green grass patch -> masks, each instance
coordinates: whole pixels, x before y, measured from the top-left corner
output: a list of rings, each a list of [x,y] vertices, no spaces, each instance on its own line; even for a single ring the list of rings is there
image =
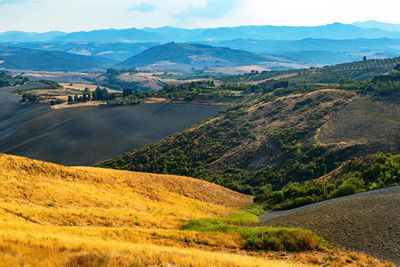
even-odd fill
[[[202,232],[209,232],[228,233],[239,234],[242,238],[242,244],[244,249],[254,250],[295,251],[320,250],[325,250],[327,247],[327,242],[310,231],[296,228],[255,227],[248,227],[247,225],[258,222],[258,217],[252,213],[246,212],[238,213],[226,218],[208,218],[196,220],[191,220],[182,226],[182,230],[188,230]]]

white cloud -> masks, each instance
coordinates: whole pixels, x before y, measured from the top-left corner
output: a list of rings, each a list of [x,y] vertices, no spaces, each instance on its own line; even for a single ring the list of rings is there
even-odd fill
[[[148,3],[144,2],[140,2],[142,3],[134,4],[131,8],[127,9],[130,11],[134,11],[150,13],[153,12],[158,9],[155,5]]]

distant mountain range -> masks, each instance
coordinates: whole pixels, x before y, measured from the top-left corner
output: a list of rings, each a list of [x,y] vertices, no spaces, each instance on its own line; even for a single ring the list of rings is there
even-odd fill
[[[44,33],[8,32],[0,34],[0,47],[21,48],[13,51],[12,56],[2,53],[0,60],[0,68],[12,68],[38,70],[89,70],[104,69],[115,65],[119,67],[144,67],[149,69],[190,71],[194,69],[206,69],[210,67],[227,67],[249,65],[256,65],[267,62],[266,67],[270,69],[281,69],[284,61],[284,68],[292,68],[336,64],[359,60],[366,56],[370,58],[382,58],[400,56],[400,26],[374,21],[367,21],[350,24],[333,23],[328,25],[307,27],[273,26],[249,26],[196,29],[185,29],[170,27],[134,29],[112,29],[67,33],[57,31]],[[211,46],[207,48],[196,44]]]
[[[228,27],[197,29],[184,29],[171,27],[134,29],[109,29],[68,33],[60,32],[36,33],[14,32],[6,32],[0,34],[0,42],[85,42],[108,43],[133,42],[168,42],[173,41],[180,42],[211,41],[241,39],[272,40],[298,40],[307,38],[328,39],[381,38],[400,38],[400,28],[384,24],[386,30],[382,29],[384,23],[371,23],[381,27],[366,27],[372,22],[366,22],[353,25],[347,24],[336,23],[320,26],[310,26],[306,27],[290,26],[250,26]]]
[[[209,44],[181,43],[170,42],[165,44],[151,43],[144,43],[128,44],[124,43],[110,44],[86,43],[25,43],[13,44],[20,47],[0,46],[0,69],[6,70],[10,69],[44,71],[103,71],[108,68],[137,68],[142,70],[159,71],[181,71],[185,72],[198,71],[215,71],[231,73],[241,73],[250,69],[271,69],[275,70],[334,64],[360,60],[365,56],[369,58],[384,58],[397,56],[400,51],[400,40],[381,39],[375,40],[358,39],[354,40],[341,40],[306,39],[297,41],[238,40],[215,42],[203,42]],[[254,51],[259,53],[250,52],[243,49]],[[302,48],[306,50],[295,50]]]
[[[352,24],[354,25],[363,28],[367,29],[376,28],[374,29],[379,29],[387,31],[400,31],[400,24],[395,24],[379,22],[380,21],[369,20],[371,21],[360,22],[356,22]]]
[[[147,49],[154,46],[161,44],[153,42],[139,43],[100,43],[64,42],[33,42],[13,43],[9,42],[7,43],[1,43],[0,45],[5,46],[17,47],[31,49],[50,51],[57,51],[80,55],[99,57],[109,58],[118,61],[122,61],[132,56],[142,52]]]
[[[58,36],[66,35],[66,33],[57,31],[42,33],[33,33],[17,31],[7,31],[9,32],[0,33],[0,42],[43,42],[48,41]]]
[[[0,69],[14,69],[23,70],[46,71],[99,71],[104,70],[107,66],[111,66],[116,62],[106,58],[86,56],[73,54],[62,52],[57,52],[37,50],[12,47],[0,47]]]

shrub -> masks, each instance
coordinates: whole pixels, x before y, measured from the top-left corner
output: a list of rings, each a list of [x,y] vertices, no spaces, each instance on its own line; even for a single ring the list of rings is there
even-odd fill
[[[356,186],[353,184],[347,183],[343,183],[345,184],[340,185],[336,190],[332,192],[331,197],[334,198],[351,195],[355,193],[356,191]]]
[[[259,251],[260,250],[292,251],[322,250],[326,248],[326,242],[321,238],[310,231],[301,229],[293,228],[256,227],[248,227],[244,225],[253,223],[258,221],[258,217],[249,213],[238,213],[226,218],[210,218],[188,221],[185,225],[181,226],[183,230],[189,230],[203,232],[217,232],[238,234],[242,237],[243,247],[247,249]]]

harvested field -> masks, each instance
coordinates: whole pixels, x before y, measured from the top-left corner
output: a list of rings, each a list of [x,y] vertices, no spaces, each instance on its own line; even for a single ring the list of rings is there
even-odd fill
[[[310,230],[323,237],[333,245],[348,250],[362,252],[366,253],[380,259],[391,261],[398,265],[400,264],[400,187],[391,187],[393,188],[382,189],[342,198],[327,201],[287,211],[273,212],[260,217],[261,222],[256,225],[271,226],[302,227]]]
[[[90,165],[113,157],[121,153],[143,146],[180,131],[198,122],[212,117],[225,107],[218,106],[207,106],[180,104],[148,104],[129,106],[107,107],[84,107],[55,110],[50,109],[49,105],[37,104],[18,104],[20,97],[11,93],[16,88],[0,89],[0,152],[28,157],[68,165]]]

